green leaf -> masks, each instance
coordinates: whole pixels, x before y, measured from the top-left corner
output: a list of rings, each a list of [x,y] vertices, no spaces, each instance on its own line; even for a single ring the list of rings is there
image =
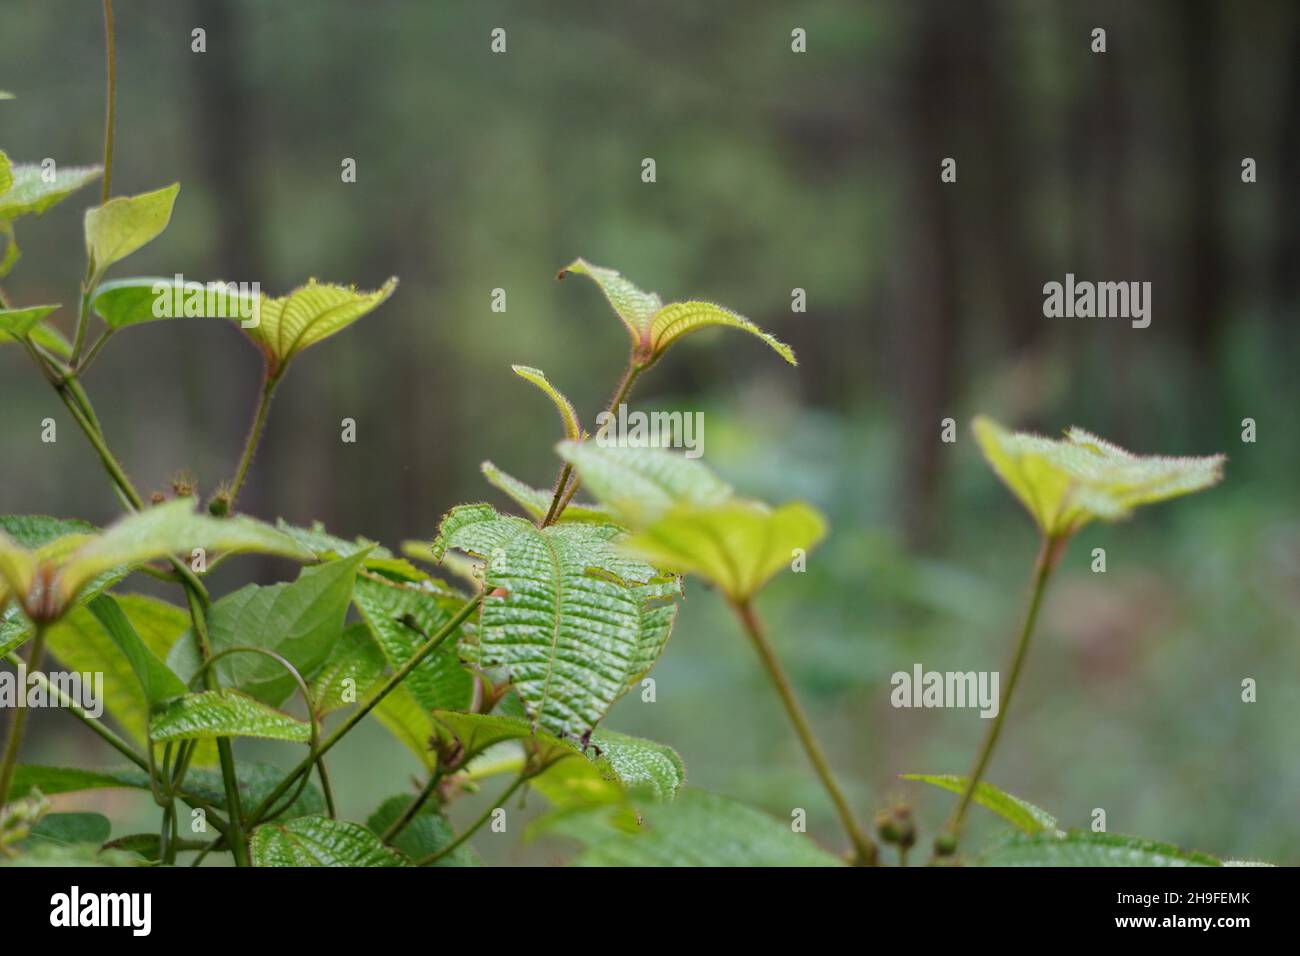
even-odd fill
[[[54,813],[44,816],[30,831],[29,839],[40,839],[64,845],[93,844],[97,846],[107,841],[111,835],[111,821],[101,814],[88,812],[74,812],[72,813]]]
[[[38,791],[46,796],[97,789],[130,787],[115,773],[87,770],[79,768],[66,768],[31,765],[18,765],[15,770],[8,794],[0,799],[0,804],[26,798],[33,790]]]
[[[262,351],[267,359],[271,373],[276,374],[299,352],[346,328],[387,300],[396,288],[398,280],[394,277],[374,292],[360,292],[350,287],[317,283],[314,279],[282,298],[263,298],[257,324],[243,329]]]
[[[650,326],[651,363],[658,360],[670,346],[687,334],[711,327],[726,327],[744,331],[762,340],[791,365],[798,364],[791,348],[760,328],[750,320],[719,305],[698,300],[668,304],[656,313]]]
[[[580,759],[559,761],[531,781],[530,785],[558,808],[623,801],[630,796],[640,799],[661,802],[674,799],[685,782],[685,768],[679,755],[670,747],[650,741],[598,728],[591,736],[587,750]]]
[[[40,164],[15,164],[11,167],[12,183],[10,190],[0,193],[0,220],[13,220],[25,215],[33,214],[40,215],[75,191],[97,178],[101,172],[100,167],[72,167],[56,166],[52,181],[46,181],[45,172]]]
[[[57,659],[63,669],[76,672],[100,672],[104,674],[103,695],[105,713],[111,716],[136,743],[144,744],[150,704],[134,671],[115,642],[87,608],[78,606],[49,628],[46,638],[48,649]],[[144,645],[153,656],[162,659],[172,645],[184,632],[190,621],[188,614],[181,608],[144,595],[122,594],[115,597],[119,607]]]
[[[11,187],[13,183],[12,165],[7,155],[4,151],[0,150],[0,194],[7,192]],[[0,94],[0,98],[4,98],[3,94]]]
[[[530,516],[539,521],[547,513],[553,495],[551,491],[534,488],[503,472],[490,461],[484,461],[480,468],[488,482],[508,496]],[[610,512],[591,505],[573,501],[567,507],[558,520],[564,522],[614,523]]]
[[[85,216],[85,235],[87,252],[95,285],[108,268],[154,239],[165,230],[170,221],[175,200],[180,188],[178,183],[161,189],[131,197],[117,197],[102,205],[87,210]]]
[[[115,600],[107,594],[101,594],[87,604],[89,609],[124,656],[135,673],[146,701],[152,706],[185,694],[188,688],[145,644]]]
[[[756,594],[774,575],[793,561],[796,550],[806,552],[819,542],[826,532],[826,521],[814,508],[801,502],[791,502],[772,509],[760,503],[737,499],[713,508],[677,508],[623,542],[625,551],[663,570],[681,574],[697,574],[712,582],[734,601],[743,603]]]
[[[664,615],[655,611],[657,601],[677,591],[676,584],[666,584],[652,567],[620,556],[612,541],[622,532],[611,526],[567,524],[540,529],[525,519],[499,516],[489,505],[460,506],[444,517],[433,551],[439,558],[450,547],[484,558],[485,597],[479,616],[480,665],[504,668],[533,720],[556,735],[578,738],[588,733],[643,671],[648,617],[653,621],[649,637],[663,639]]]
[[[0,309],[0,331],[15,337],[23,337],[29,335],[33,329],[48,315],[60,307],[58,304],[37,306],[20,309]]]
[[[310,682],[310,694],[314,710],[320,716],[364,699],[383,675],[386,663],[383,653],[373,639],[368,626],[360,621],[345,628],[329,657]]]
[[[1221,861],[1202,853],[1184,850],[1168,844],[1117,834],[1072,830],[1060,837],[1045,833],[1029,836],[1018,835],[985,851],[975,862],[983,866],[1085,866],[1158,867],[1219,866]]]
[[[134,565],[180,553],[188,557],[194,549],[201,548],[210,554],[218,551],[232,553],[253,551],[305,560],[311,555],[284,534],[259,521],[242,516],[220,519],[196,512],[194,499],[178,498],[123,518],[73,553],[63,566],[58,577],[60,593],[66,603],[95,575],[116,567]]]
[[[437,765],[437,757],[429,745],[437,732],[429,711],[421,707],[405,687],[400,684],[377,704],[372,712],[378,722],[419,759],[426,770],[431,770]]]
[[[973,422],[976,438],[990,466],[1029,511],[1045,537],[1066,538],[1094,519],[1111,521],[1127,517],[1135,507],[1202,490],[1221,480],[1225,456],[1197,457],[1136,456],[1077,427],[1067,432],[1065,440],[1054,440],[1027,433],[1013,433],[982,415]]]
[[[12,93],[5,91],[0,91],[0,100],[12,100],[16,98]]]
[[[442,628],[463,605],[464,601],[426,590],[416,585],[393,583],[364,578],[358,580],[353,597],[354,602],[384,655],[395,671],[405,665],[428,638]],[[421,661],[402,683],[417,703],[426,710],[438,708],[457,709],[469,706],[473,688],[473,677],[461,665],[457,649],[458,640],[453,636]]]
[[[308,680],[327,662],[341,636],[348,607],[352,597],[356,571],[366,552],[358,552],[349,557],[302,569],[297,581],[266,586],[247,585],[213,603],[208,614],[209,643],[214,656],[237,646],[253,646],[281,655]],[[280,663],[262,654],[235,651],[213,664],[221,685],[235,687],[271,706],[278,706],[294,693],[298,684]],[[200,667],[195,642],[187,637],[174,645],[167,664],[189,683]]]
[[[633,529],[640,528],[678,506],[705,508],[721,504],[731,497],[732,489],[703,464],[666,450],[655,448],[605,446],[593,441],[582,442],[564,441],[556,446],[557,455],[575,467],[583,483],[620,524]]]
[[[311,735],[310,725],[272,708],[241,692],[229,688],[190,694],[170,702],[157,711],[150,721],[150,736],[157,742],[184,740],[203,740],[221,737],[243,736],[303,743],[309,742]]]
[[[556,736],[535,728],[526,719],[498,714],[477,714],[446,710],[437,710],[432,713],[437,734],[444,737],[449,733],[462,746],[462,752],[458,760],[460,766],[467,764],[475,757],[492,747],[507,741],[517,741],[524,744],[532,755],[536,763],[548,765],[566,757],[581,755],[573,743],[559,740]]]
[[[251,321],[258,313],[262,299],[245,294],[239,286],[218,282],[204,284],[188,283],[178,289],[175,278],[146,277],[115,280],[98,285],[91,300],[91,307],[104,321],[108,327],[115,330],[136,324],[174,318],[238,318],[242,321]]]
[[[595,266],[579,258],[558,272],[557,278],[562,279],[569,274],[577,274],[586,276],[596,283],[628,330],[634,347],[640,346],[646,338],[653,316],[663,306],[658,294],[644,292],[613,269]]]
[[[517,375],[533,384],[550,398],[560,415],[566,438],[576,440],[582,436],[583,432],[575,410],[571,402],[552,385],[541,370],[523,365],[512,365],[512,369]]]
[[[794,833],[789,826],[749,806],[724,797],[688,788],[673,802],[642,807],[645,823],[639,832],[630,834],[596,824],[590,827],[591,843],[573,862],[579,866],[819,867],[843,865],[805,836]],[[608,809],[593,811],[598,822]],[[572,836],[576,831],[571,827],[565,830]]]
[[[439,852],[455,840],[456,835],[450,822],[431,801],[423,806],[397,837],[392,845],[413,860],[423,859]],[[401,816],[415,799],[412,795],[398,795],[388,799],[368,818],[367,827],[379,837]],[[475,851],[466,843],[436,861],[432,866],[443,867],[481,866],[482,862]]]
[[[392,867],[408,865],[403,857],[383,845],[377,836],[361,825],[320,816],[308,816],[285,823],[268,823],[255,828],[249,840],[254,865],[261,867]]]
[[[982,780],[977,786],[972,796],[973,801],[1000,816],[1026,834],[1048,833],[1062,836],[1055,818],[1037,806],[1011,795]],[[963,793],[968,779],[960,775],[901,774],[901,779],[923,782],[957,794]]]

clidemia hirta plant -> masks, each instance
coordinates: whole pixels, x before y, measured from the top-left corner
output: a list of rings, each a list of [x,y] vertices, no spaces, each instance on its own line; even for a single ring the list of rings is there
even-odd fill
[[[48,171],[0,157],[0,280],[18,261],[15,222],[42,213],[102,175],[101,202],[85,213],[86,266],[70,341],[50,322],[59,305],[17,305],[0,292],[0,340],[19,349],[56,392],[99,460],[126,513],[108,528],[40,515],[0,517],[0,654],[14,669],[0,774],[0,857],[26,862],[195,864],[225,854],[237,865],[425,866],[475,864],[472,840],[526,789],[546,803],[523,837],[553,834],[578,843],[577,864],[874,865],[886,862],[835,775],[764,628],[757,601],[767,583],[827,535],[824,517],[802,501],[771,506],[741,496],[703,465],[667,452],[595,441],[572,404],[538,368],[514,366],[559,411],[558,475],[549,489],[534,487],[485,462],[482,473],[521,513],[473,502],[449,509],[431,543],[407,542],[401,556],[375,543],[239,514],[237,501],[261,440],[274,393],[301,352],[348,328],[393,295],[396,279],[371,292],[313,281],[279,299],[216,283],[205,287],[201,315],[226,318],[256,345],[265,369],[245,447],[203,508],[190,481],[177,486],[172,500],[146,503],[113,452],[83,384],[84,371],[117,333],[177,314],[156,306],[174,290],[152,278],[108,279],[108,270],[167,229],[179,186],[130,197],[111,197],[114,96],[111,7],[108,3],[109,107],[103,166]],[[1132,838],[1061,830],[1047,813],[984,782],[1050,576],[1069,538],[1088,521],[1121,519],[1139,505],[1203,489],[1220,479],[1221,459],[1140,458],[1076,429],[1061,442],[1014,433],[979,418],[974,431],[990,465],[1029,510],[1043,534],[1029,602],[996,718],[968,776],[908,775],[960,795],[935,844],[934,861],[1217,864],[1212,858]],[[841,853],[823,848],[797,828],[733,800],[688,787],[683,763],[672,747],[608,730],[603,720],[618,699],[638,689],[667,646],[686,581],[702,581],[724,599],[767,673],[846,836]],[[742,316],[708,301],[663,302],[615,272],[578,259],[561,271],[594,281],[628,331],[631,347],[608,410],[627,402],[637,381],[688,334],[714,326],[744,331],[795,365],[793,351]],[[360,722],[372,717],[411,750],[423,770],[419,788],[396,791],[362,822],[339,820],[326,757]],[[52,704],[90,729],[126,762],[119,770],[88,770],[22,762],[29,705]],[[148,790],[160,810],[157,831],[113,836],[111,821],[95,813],[51,813],[50,796],[108,788]],[[214,567],[243,552],[277,555],[303,565],[295,580],[212,596],[204,582]],[[1002,816],[1022,833],[980,852],[958,856],[963,817],[973,801]],[[75,688],[41,671],[48,653],[70,672],[104,674],[103,714],[88,711]],[[236,738],[270,739],[304,751],[289,771],[236,757]],[[906,859],[917,829],[905,807],[878,816],[874,833]],[[170,582],[177,600],[160,600],[130,590],[139,574]],[[474,801],[481,812],[457,832],[445,811],[458,800]],[[453,580],[442,580],[413,561],[445,568]]]

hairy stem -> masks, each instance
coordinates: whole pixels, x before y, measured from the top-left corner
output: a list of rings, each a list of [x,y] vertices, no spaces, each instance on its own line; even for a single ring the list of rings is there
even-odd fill
[[[1044,537],[1034,566],[1028,602],[1009,668],[1009,675],[1002,691],[998,712],[987,732],[961,795],[945,828],[945,833],[954,844],[959,837],[965,814],[997,743],[1010,701],[1022,669],[1046,587],[1064,544],[1064,539]]]
[[[530,778],[531,774],[525,770],[519,774],[492,804],[463,832],[445,847],[417,861],[414,865],[423,867],[430,865],[452,853],[482,827],[491,817],[494,811],[506,803],[516,790]]]
[[[254,416],[235,475],[229,488],[229,508],[233,512],[236,499],[245,481],[248,471],[264,432],[274,391],[281,378],[280,373],[272,374],[265,368],[257,407]]]
[[[0,763],[0,806],[7,802],[8,796],[24,735],[27,718],[30,708],[26,706],[17,706],[12,714],[8,737],[2,763]],[[37,623],[26,663],[26,672],[31,675],[39,672],[44,652],[46,631],[44,623]],[[19,692],[25,692],[25,688],[20,688]]]
[[[575,476],[570,484],[569,478],[572,474],[572,465],[566,462],[560,473],[550,506],[540,526],[544,528],[558,520],[578,490],[580,480]],[[633,385],[645,367],[637,362],[633,356],[629,362],[611,400],[606,409],[607,414],[616,413],[618,408],[626,399]]]
[[[106,107],[102,193],[101,204],[106,203],[111,195],[111,186],[115,130],[116,70],[115,33],[112,0],[103,0],[105,24],[106,54]]]
[[[875,865],[878,858],[878,848],[858,823],[832,772],[828,761],[796,696],[793,688],[765,634],[751,603],[747,600],[732,603],[747,635],[753,644],[773,683],[810,761],[832,801],[855,851],[855,863],[862,865]]]
[[[317,760],[331,749],[362,720],[426,658],[457,630],[462,623],[479,607],[483,597],[479,594],[469,599],[457,614],[415,651],[411,658],[388,678],[380,688],[350,714],[346,720],[322,742],[318,749],[299,762],[262,802],[248,815],[247,824],[250,829],[258,823],[297,779],[310,770]]]

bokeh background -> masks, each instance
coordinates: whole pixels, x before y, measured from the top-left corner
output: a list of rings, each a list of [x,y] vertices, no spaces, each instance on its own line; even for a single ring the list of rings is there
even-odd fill
[[[592,286],[553,280],[557,268],[580,254],[670,298],[706,297],[735,307],[795,346],[798,370],[743,336],[689,339],[643,381],[637,401],[705,412],[705,460],[743,491],[775,501],[803,496],[826,512],[835,530],[801,574],[778,578],[760,607],[860,812],[912,799],[932,837],[952,798],[898,782],[898,772],[965,772],[985,727],[974,711],[892,710],[888,676],[917,662],[935,670],[1002,669],[1036,545],[1030,521],[982,463],[967,426],[977,411],[1050,433],[1075,423],[1143,452],[1229,454],[1226,483],[1214,491],[1083,533],[1067,552],[989,779],[1082,827],[1101,806],[1109,826],[1231,857],[1300,860],[1299,426],[1300,10],[1288,2],[651,2],[118,2],[117,194],[183,183],[170,231],[113,272],[254,281],[278,295],[313,276],[373,288],[395,273],[402,287],[379,312],[299,359],[281,390],[242,507],[387,543],[429,536],[450,504],[494,495],[477,473],[484,458],[538,485],[553,479],[554,412],[508,365],[538,365],[592,417],[622,371],[626,334]],[[695,784],[752,801],[787,819],[791,806],[809,807],[813,832],[838,847],[834,818],[751,652],[714,593],[694,586],[657,676],[658,702],[620,701],[607,725],[674,744]],[[112,442],[140,487],[161,490],[184,468],[210,493],[232,471],[256,396],[258,357],[233,327],[203,320],[152,324],[115,338],[86,379]],[[103,115],[102,25],[97,3],[7,0],[0,15],[0,86],[19,98],[0,105],[0,143],[16,161],[99,162]],[[0,349],[0,511],[113,519],[118,506],[74,423],[17,349]],[[83,266],[79,217],[95,186],[19,231],[25,255],[5,287],[18,302],[73,301]],[[373,726],[346,743],[331,761],[345,814],[359,819],[417,772],[413,757]],[[1070,271],[1081,278],[1153,282],[1153,324],[1143,331],[1116,320],[1043,318],[1042,285]],[[75,722],[38,714],[27,753],[45,762],[112,763]],[[551,863],[565,848],[482,838],[487,859]],[[154,826],[147,797],[102,792],[80,801]],[[222,570],[216,590],[289,576],[289,568],[245,562]],[[358,443],[339,443],[341,418],[357,419]],[[957,158],[958,183],[940,184],[939,162]],[[960,423],[956,445],[938,440],[945,416]],[[39,442],[43,417],[58,420],[58,443]],[[492,28],[507,29],[508,53],[489,52]],[[1107,574],[1089,572],[1093,547],[1107,549]],[[256,746],[247,752],[287,763],[298,754]],[[1258,703],[1240,702],[1244,677],[1258,680]],[[1089,51],[1095,26],[1108,30],[1108,52]],[[340,182],[342,158],[356,158],[357,183]],[[807,289],[807,313],[791,313],[792,288]],[[1241,182],[1242,158],[1257,160],[1258,183]],[[642,158],[657,160],[657,183],[640,181]],[[207,53],[190,52],[193,28],[207,30]],[[807,53],[791,53],[793,28],[807,30]],[[489,310],[495,287],[507,289],[507,313]],[[1257,422],[1258,441],[1241,442],[1245,417]],[[975,830],[998,828],[977,810]]]

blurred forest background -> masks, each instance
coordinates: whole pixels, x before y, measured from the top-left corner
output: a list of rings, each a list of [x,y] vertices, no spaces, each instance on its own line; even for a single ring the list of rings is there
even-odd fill
[[[1030,521],[982,462],[967,427],[976,411],[1053,434],[1074,423],[1144,452],[1230,455],[1222,487],[1080,535],[1064,560],[989,780],[1082,827],[1101,806],[1109,826],[1231,857],[1300,862],[1299,510],[1300,7],[1286,2],[652,2],[118,2],[117,194],[183,183],[170,231],[112,273],[253,281],[280,295],[312,276],[373,288],[395,273],[402,287],[380,311],[301,358],[281,388],[242,508],[385,542],[429,536],[454,502],[496,496],[477,473],[484,458],[538,485],[554,478],[554,413],[508,365],[538,365],[592,418],[622,371],[626,334],[592,286],[554,280],[556,269],[580,254],[670,298],[712,298],[748,315],[797,349],[798,370],[743,336],[689,339],[644,380],[635,402],[705,411],[705,460],[743,491],[776,501],[805,496],[828,514],[834,530],[802,574],[779,577],[760,607],[861,812],[912,798],[933,832],[952,799],[898,782],[897,772],[965,772],[985,727],[974,711],[892,710],[888,676],[917,662],[935,670],[1002,669],[1036,545]],[[625,698],[606,723],[676,745],[695,784],[750,800],[783,817],[807,806],[815,834],[838,846],[834,818],[752,654],[715,595],[695,586],[656,675],[658,703]],[[255,401],[259,360],[237,331],[217,321],[157,323],[115,338],[86,379],[111,441],[140,487],[163,490],[184,467],[209,495],[232,471]],[[17,162],[99,163],[103,120],[103,37],[98,3],[7,0],[0,38],[0,143]],[[113,519],[118,506],[76,426],[18,349],[0,349],[0,511]],[[83,267],[80,213],[98,186],[20,229],[24,256],[5,288],[19,302],[73,301]],[[345,815],[360,819],[418,770],[404,748],[371,726],[331,760]],[[1042,285],[1065,277],[1153,283],[1153,322],[1043,318]],[[27,752],[45,762],[113,762],[73,721],[37,718]],[[558,861],[565,847],[481,838],[488,860]],[[231,562],[215,590],[286,576],[284,566]],[[103,792],[82,799],[136,806],[153,827],[148,797]],[[357,419],[358,443],[339,442],[341,418]],[[938,440],[945,416],[960,423],[955,446]],[[942,158],[958,160],[958,183],[939,182]],[[39,442],[43,417],[58,420],[57,444]],[[489,52],[492,28],[507,29],[508,53]],[[1089,572],[1092,548],[1107,549],[1107,574]],[[248,751],[286,763],[299,755],[269,746]],[[1244,677],[1258,680],[1258,703],[1240,702]],[[340,182],[342,158],[357,159],[357,183]],[[1242,158],[1257,160],[1258,183],[1242,183]],[[642,158],[657,160],[657,183],[640,181]],[[793,288],[807,289],[807,313],[791,313]],[[190,52],[193,28],[207,30],[207,53]],[[507,289],[508,312],[489,310],[495,287]],[[807,53],[791,53],[793,28],[807,30]],[[1096,26],[1107,29],[1107,53],[1089,50]],[[1245,417],[1257,421],[1257,443],[1240,440]]]

